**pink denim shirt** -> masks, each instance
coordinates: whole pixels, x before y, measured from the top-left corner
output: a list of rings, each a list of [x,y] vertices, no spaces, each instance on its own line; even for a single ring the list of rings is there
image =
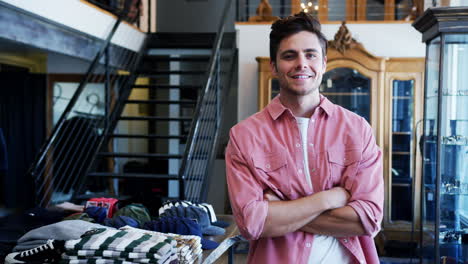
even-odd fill
[[[234,126],[230,132],[230,139],[226,152],[226,162],[227,180],[231,204],[236,222],[241,234],[251,242],[248,263],[307,263],[315,235],[300,231],[289,233],[281,237],[269,238],[260,238],[268,211],[268,201],[263,199],[264,190],[271,190],[283,200],[293,200],[337,186],[345,188],[351,195],[348,205],[354,209],[360,218],[367,235],[358,237],[339,237],[339,241],[354,257],[355,263],[379,263],[373,238],[380,229],[383,213],[383,200],[384,195],[381,151],[375,142],[371,127],[363,118],[333,103],[321,95],[321,102],[310,118],[307,141],[309,168],[313,189],[309,187],[303,172],[304,160],[301,137],[296,120],[291,111],[283,106],[277,97],[263,110]]]

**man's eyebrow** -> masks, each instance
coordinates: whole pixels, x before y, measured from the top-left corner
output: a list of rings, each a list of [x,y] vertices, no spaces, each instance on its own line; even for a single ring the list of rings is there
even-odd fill
[[[280,55],[291,53],[297,53],[297,51],[293,49],[287,49],[289,50],[285,50],[280,53]],[[308,49],[304,49],[303,52],[307,53],[314,52],[319,52],[319,50],[314,48],[306,48]]]
[[[311,48],[303,50],[305,52],[318,52],[320,51],[314,48]]]
[[[292,49],[287,49],[289,50],[285,50],[280,53],[280,55],[286,54],[289,53],[297,53],[297,51]]]

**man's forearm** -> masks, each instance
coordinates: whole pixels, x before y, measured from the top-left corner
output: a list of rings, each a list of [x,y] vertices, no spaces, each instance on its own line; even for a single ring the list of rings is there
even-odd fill
[[[343,188],[334,188],[330,190],[317,193],[313,195],[290,201],[269,200],[268,212],[261,237],[271,237],[282,236],[288,233],[296,231],[313,220],[324,212],[331,209],[338,208],[345,205],[349,196]]]
[[[344,206],[339,208],[327,211],[318,216],[299,230],[309,233],[332,236],[337,237],[360,236],[365,235],[365,231],[362,225],[359,217],[352,207],[348,206]]]

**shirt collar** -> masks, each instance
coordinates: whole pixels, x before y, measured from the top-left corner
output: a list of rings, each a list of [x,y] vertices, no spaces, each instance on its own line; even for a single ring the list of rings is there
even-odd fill
[[[281,103],[279,99],[279,95],[278,95],[268,104],[267,109],[267,110],[273,119],[273,120],[277,120],[285,111],[291,111],[283,105]],[[324,96],[320,94],[320,103],[318,107],[319,108],[323,109],[324,113],[325,113],[329,116],[332,116],[334,111],[335,105],[331,102]]]

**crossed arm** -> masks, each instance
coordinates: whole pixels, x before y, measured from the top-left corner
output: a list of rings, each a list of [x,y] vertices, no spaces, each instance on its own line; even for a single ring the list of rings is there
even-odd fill
[[[298,230],[315,234],[327,235],[336,237],[365,235],[365,232],[358,215],[351,206],[346,206],[349,196],[348,192],[344,188],[336,187],[329,190],[317,193],[310,196],[291,201],[281,201],[276,195],[269,191],[264,194],[264,198],[269,203],[267,216],[261,237],[272,237],[281,236]]]

